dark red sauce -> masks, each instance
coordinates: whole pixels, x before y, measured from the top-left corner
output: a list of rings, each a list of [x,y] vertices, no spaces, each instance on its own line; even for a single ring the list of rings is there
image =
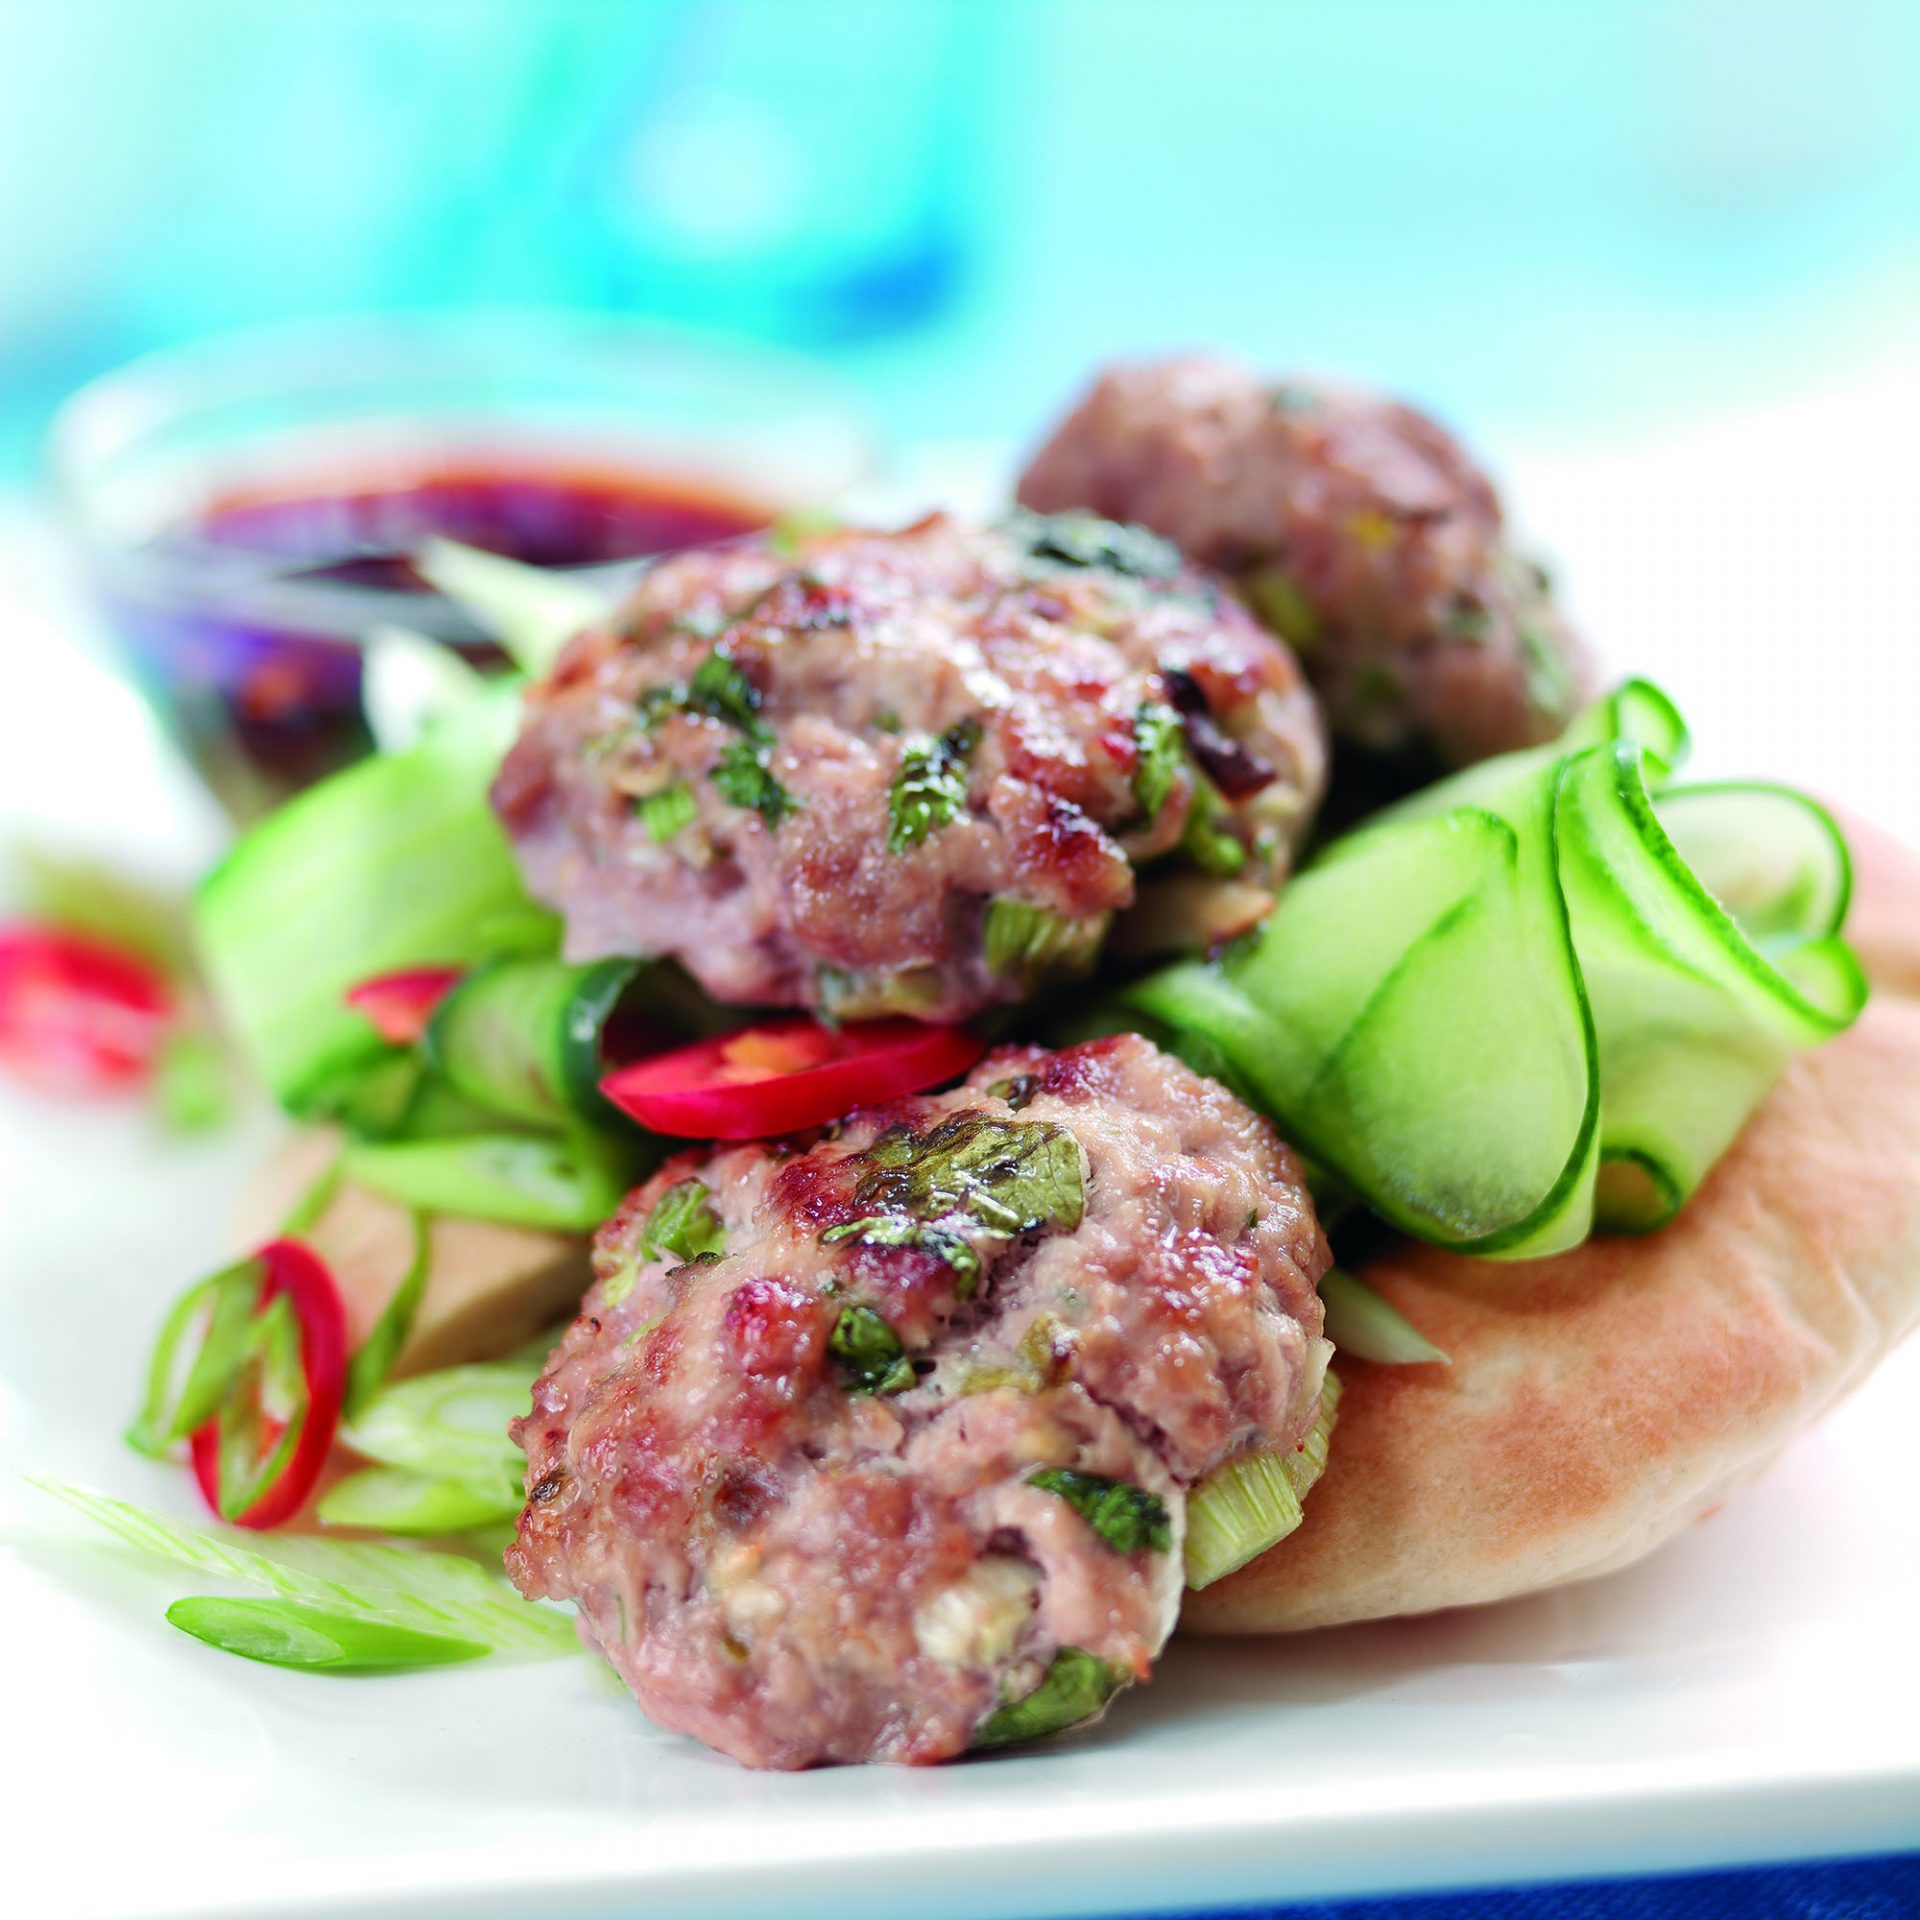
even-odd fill
[[[766,509],[686,482],[627,472],[585,469],[509,472],[498,467],[448,468],[393,482],[284,493],[239,493],[216,498],[168,537],[173,546],[245,552],[291,563],[301,577],[399,590],[424,589],[403,557],[435,534],[548,569],[601,565],[733,538],[768,524]]]
[[[146,691],[184,751],[231,814],[248,818],[371,750],[354,636],[381,619],[441,636],[480,666],[501,665],[499,651],[415,573],[407,557],[434,534],[549,569],[602,566],[741,536],[773,520],[772,509],[690,477],[598,466],[546,466],[502,461],[445,465],[402,476],[343,475],[339,483],[217,494],[162,531],[126,575],[104,585]]]

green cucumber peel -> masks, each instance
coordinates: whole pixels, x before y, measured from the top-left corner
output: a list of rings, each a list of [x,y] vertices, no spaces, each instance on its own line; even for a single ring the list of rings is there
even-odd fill
[[[71,1484],[35,1478],[34,1484],[139,1552],[297,1603],[426,1634],[471,1639],[495,1652],[547,1657],[580,1650],[569,1615],[521,1598],[497,1574],[462,1556],[384,1544],[287,1535],[261,1536],[193,1525],[158,1511]]]
[[[166,1620],[180,1630],[224,1652],[263,1663],[306,1670],[357,1673],[415,1670],[485,1657],[491,1650],[485,1642],[399,1626],[362,1615],[281,1599],[204,1596],[179,1599],[166,1610]]]
[[[470,971],[434,1009],[423,1047],[429,1064],[453,1091],[477,1106],[529,1127],[558,1128],[572,1116],[591,1121],[610,1114],[597,1086],[603,1070],[601,1039],[606,1022],[640,970],[638,962],[613,958],[577,966],[545,958],[505,958],[487,962]]]
[[[193,910],[197,949],[225,1021],[245,1057],[281,1104],[302,1118],[322,1117],[393,1051],[343,999],[348,989],[375,974],[421,965],[470,965],[502,955],[551,953],[557,945],[557,921],[528,898],[486,791],[518,722],[514,690],[496,687],[402,753],[365,760],[294,798],[246,834],[201,885]]]
[[[1740,1128],[1791,1054],[1842,1031],[1865,1004],[1865,978],[1838,934],[1851,886],[1845,843],[1824,810],[1792,791],[1755,782],[1689,789],[1666,784],[1689,745],[1683,720],[1659,689],[1633,681],[1577,718],[1564,742],[1481,764],[1423,791],[1334,842],[1289,885],[1273,915],[1217,962],[1166,967],[1121,992],[1119,1008],[1189,1058],[1211,1061],[1309,1156],[1392,1226],[1463,1253],[1512,1259],[1563,1251],[1594,1229],[1645,1230],[1672,1218]]]

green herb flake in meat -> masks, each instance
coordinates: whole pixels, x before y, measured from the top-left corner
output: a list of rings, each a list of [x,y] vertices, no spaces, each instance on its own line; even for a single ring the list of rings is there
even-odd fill
[[[977,720],[967,719],[937,737],[920,737],[908,743],[889,792],[889,851],[897,854],[919,846],[931,832],[952,822],[965,804],[969,762],[983,732]]]
[[[1156,1495],[1129,1482],[1068,1468],[1044,1469],[1028,1476],[1029,1484],[1064,1499],[1112,1549],[1125,1555],[1143,1550],[1166,1553],[1172,1545],[1171,1520],[1164,1502]]]

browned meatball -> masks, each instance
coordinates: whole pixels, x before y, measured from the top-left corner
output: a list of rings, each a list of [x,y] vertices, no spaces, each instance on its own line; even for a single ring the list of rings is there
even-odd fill
[[[493,789],[532,892],[564,914],[568,955],[674,955],[720,1000],[951,1020],[1028,993],[1045,973],[1089,963],[1113,914],[1134,901],[1136,863],[1192,864],[1223,887],[1270,886],[1283,871],[1323,789],[1325,748],[1313,699],[1293,658],[1216,580],[1187,568],[1163,539],[1078,516],[1021,517],[989,529],[935,517],[897,533],[841,532],[686,555],[652,569],[616,621],[578,637],[527,700],[524,728]]]
[[[1426,416],[1394,402],[1319,385],[1272,381],[1224,360],[1189,358],[1114,368],[1103,375],[1034,457],[1018,487],[1021,502],[1044,511],[1078,507],[1147,525],[1175,541],[1192,560],[1230,573],[1256,609],[1297,650],[1325,704],[1335,736],[1374,753],[1423,748],[1450,766],[1554,738],[1577,707],[1585,684],[1584,654],[1551,600],[1545,576],[1507,546],[1501,507],[1491,483],[1448,432]]]
[[[596,1243],[597,1282],[543,1374],[516,1437],[527,1452],[528,1500],[507,1565],[524,1593],[578,1601],[582,1635],[612,1660],[650,1717],[759,1767],[857,1760],[932,1761],[1091,1718],[1122,1685],[1146,1679],[1178,1609],[1187,1487],[1244,1446],[1292,1446],[1312,1424],[1327,1353],[1315,1285],[1330,1259],[1296,1160],[1263,1119],[1147,1042],[1129,1034],[1063,1051],[1003,1050],[956,1090],[857,1114],[804,1152],[757,1144],[678,1158],[637,1192]]]

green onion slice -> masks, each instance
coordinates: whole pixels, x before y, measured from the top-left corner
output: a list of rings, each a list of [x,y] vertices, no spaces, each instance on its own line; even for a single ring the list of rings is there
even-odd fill
[[[313,1670],[348,1672],[400,1671],[456,1663],[486,1656],[491,1650],[485,1642],[399,1626],[362,1615],[281,1599],[206,1597],[180,1599],[167,1608],[166,1619],[178,1629],[220,1650],[262,1663]]]
[[[1186,1585],[1200,1589],[1236,1570],[1292,1533],[1302,1523],[1304,1498],[1325,1470],[1341,1389],[1338,1378],[1330,1372],[1323,1377],[1317,1420],[1304,1441],[1293,1449],[1254,1449],[1228,1460],[1196,1486],[1189,1495],[1184,1552]]]
[[[1383,1365],[1450,1363],[1449,1356],[1426,1339],[1396,1308],[1363,1282],[1336,1266],[1322,1276],[1318,1290],[1325,1310],[1325,1335],[1340,1352]]]
[[[530,679],[546,674],[566,641],[608,613],[607,597],[575,579],[439,537],[429,539],[412,561],[417,572],[498,639],[516,665]]]
[[[342,1427],[341,1438],[349,1448],[369,1459],[438,1481],[452,1481],[488,1491],[517,1511],[525,1459],[507,1436],[508,1423],[530,1412],[533,1369],[504,1363],[450,1367],[383,1387]]]
[[[324,1525],[412,1536],[454,1534],[515,1517],[522,1503],[521,1490],[490,1479],[486,1484],[420,1473],[402,1467],[373,1466],[348,1475],[336,1482],[318,1502],[318,1516]]]
[[[288,1535],[250,1536],[187,1524],[166,1514],[70,1484],[36,1478],[35,1484],[139,1551],[216,1577],[267,1591],[286,1600],[429,1634],[471,1639],[495,1652],[550,1656],[579,1650],[569,1615],[522,1599],[497,1574],[464,1557],[409,1547]]]
[[[564,1137],[495,1133],[384,1142],[354,1142],[343,1151],[344,1176],[414,1208],[563,1232],[591,1232],[606,1220],[658,1150],[644,1140],[591,1135],[583,1131]]]

